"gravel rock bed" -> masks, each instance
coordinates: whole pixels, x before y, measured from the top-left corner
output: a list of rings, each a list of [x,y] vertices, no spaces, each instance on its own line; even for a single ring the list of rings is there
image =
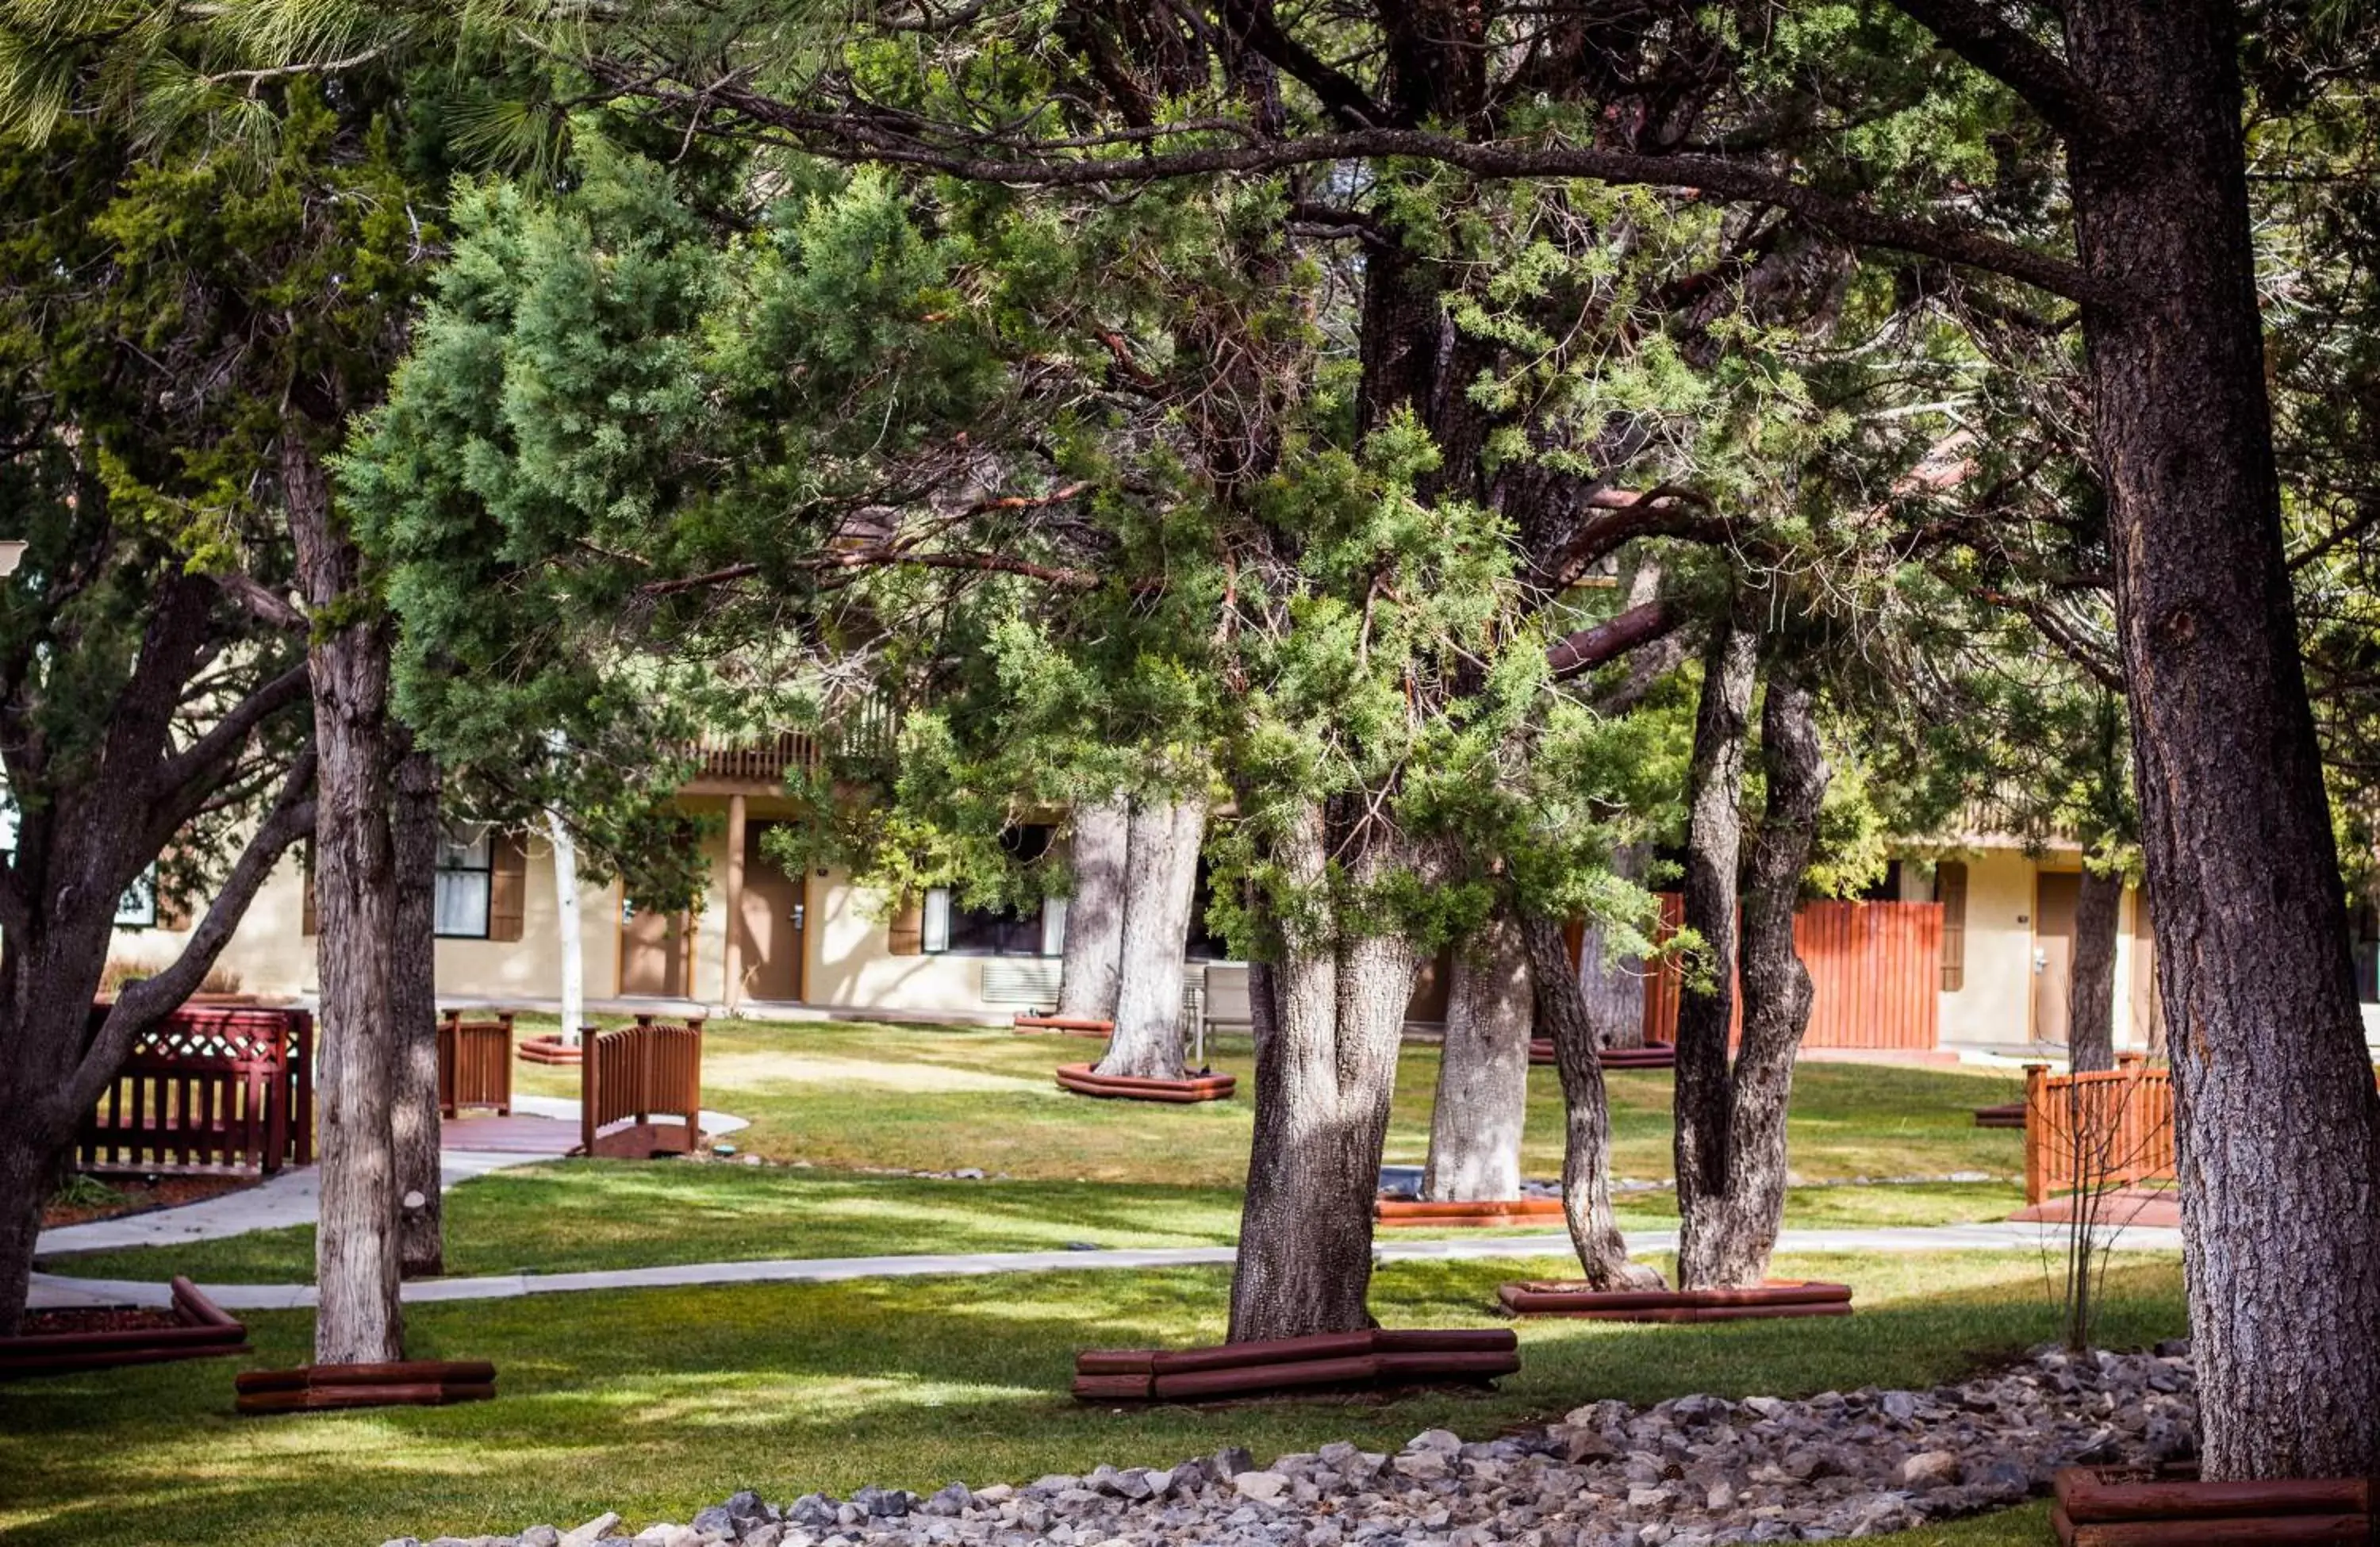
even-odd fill
[[[2017,1503],[2046,1489],[2061,1465],[2162,1462],[2195,1455],[2196,1407],[2187,1344],[2172,1342],[2145,1354],[2040,1352],[2018,1367],[1933,1390],[1829,1392],[1801,1401],[1687,1395],[1640,1409],[1611,1400],[1575,1408],[1560,1423],[1471,1443],[1442,1429],[1420,1433],[1392,1456],[1338,1443],[1261,1465],[1236,1448],[1161,1468],[1099,1467],[1087,1474],[972,1489],[957,1482],[929,1495],[865,1487],[844,1500],[810,1492],[781,1505],[744,1491],[681,1523],[654,1523],[636,1531],[610,1514],[566,1530],[541,1524],[516,1536],[432,1540],[426,1547],[582,1547],[622,1540],[650,1547],[1703,1547],[1723,1542],[1816,1541],[1876,1535]],[[425,1547],[411,1537],[383,1547]]]

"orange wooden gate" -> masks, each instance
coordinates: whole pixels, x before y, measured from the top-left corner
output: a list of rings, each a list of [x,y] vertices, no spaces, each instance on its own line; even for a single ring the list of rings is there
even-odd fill
[[[1931,1050],[1938,1046],[1942,908],[1936,903],[1818,901],[1805,904],[1796,912],[1794,946],[1811,975],[1815,998],[1804,1047],[1838,1049]],[[1674,1042],[1683,974],[1675,959],[1663,959],[1645,987],[1644,1025],[1647,1042]],[[1660,940],[1675,934],[1682,918],[1682,899],[1675,893],[1661,894]],[[1734,1031],[1741,1032],[1742,999],[1738,995]]]
[[[2026,1192],[2028,1204],[2039,1204],[2056,1193],[2174,1177],[2176,1162],[2173,1093],[2168,1073],[2131,1055],[2115,1070],[2054,1076],[2042,1065],[2026,1066]]]
[[[462,1021],[460,1011],[449,1010],[439,1024],[438,1041],[441,1110],[446,1116],[455,1116],[464,1109],[492,1109],[500,1115],[510,1115],[513,1091],[513,1016],[506,1012],[489,1021]]]
[[[582,1146],[587,1155],[644,1160],[662,1153],[691,1153],[699,1140],[701,1019],[680,1025],[655,1024],[650,1016],[638,1016],[634,1026],[594,1035],[587,1042],[582,1062]]]

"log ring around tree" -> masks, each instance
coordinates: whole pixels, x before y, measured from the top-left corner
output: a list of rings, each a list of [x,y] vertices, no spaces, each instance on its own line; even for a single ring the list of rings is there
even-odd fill
[[[1113,1022],[1108,1019],[1020,1013],[1014,1017],[1014,1025],[1022,1034],[1052,1033],[1105,1040],[1113,1032]]]
[[[2069,1467],[2056,1472],[2052,1525],[2064,1547],[2119,1547],[2181,1541],[2289,1543],[2362,1542],[2372,1541],[2373,1483],[2366,1479],[2213,1482],[2196,1481],[2193,1468],[2161,1473],[2140,1468]]]
[[[1055,1072],[1056,1084],[1068,1091],[1095,1097],[1185,1104],[1230,1099],[1235,1093],[1236,1077],[1226,1074],[1187,1075],[1175,1078],[1098,1075],[1090,1063],[1062,1066]]]
[[[1489,1227],[1562,1219],[1564,1212],[1562,1200],[1557,1197],[1527,1197],[1519,1199],[1443,1201],[1382,1197],[1375,1202],[1375,1221],[1383,1227],[1440,1226]]]
[[[33,1334],[0,1338],[0,1378],[94,1370],[251,1352],[245,1325],[221,1309],[186,1277],[176,1276],[170,1282],[175,1325],[107,1331]]]
[[[237,1412],[248,1415],[388,1406],[434,1406],[492,1399],[496,1374],[494,1365],[486,1362],[422,1360],[370,1364],[308,1366],[286,1370],[241,1372],[235,1379]]]
[[[1516,1336],[1510,1329],[1373,1330],[1280,1340],[1254,1341],[1180,1350],[1087,1350],[1078,1354],[1072,1395],[1085,1402],[1214,1400],[1299,1392],[1379,1389],[1441,1383],[1484,1384],[1521,1368]]]
[[[1508,1312],[1517,1316],[1559,1316],[1584,1319],[1648,1322],[1688,1322],[1850,1314],[1852,1291],[1847,1285],[1812,1281],[1769,1281],[1758,1286],[1687,1290],[1597,1291],[1581,1283],[1528,1282],[1507,1284],[1500,1288],[1499,1298]]]
[[[524,1040],[517,1045],[516,1057],[523,1062],[543,1065],[578,1066],[583,1060],[583,1047],[565,1044],[558,1034],[550,1034]]]

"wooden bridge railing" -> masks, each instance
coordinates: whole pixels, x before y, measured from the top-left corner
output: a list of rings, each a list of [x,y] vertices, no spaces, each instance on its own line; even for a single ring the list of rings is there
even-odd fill
[[[2056,1194],[2149,1180],[2170,1179],[2175,1174],[2174,1096],[2167,1070],[2149,1068],[2139,1054],[2127,1054],[2117,1070],[2054,1076],[2041,1064],[2026,1066],[2026,1192],[2028,1204],[2038,1204]]]
[[[582,1061],[582,1146],[586,1155],[647,1159],[658,1154],[692,1152],[699,1139],[702,1021],[697,1017],[682,1025],[656,1024],[650,1016],[638,1016],[635,1026],[595,1034],[587,1042]]]
[[[312,1161],[312,1017],[303,1009],[186,1005],[162,1021],[136,1043],[117,1078],[104,1090],[78,1135],[77,1161],[81,1169],[95,1171],[200,1167],[255,1168],[270,1175],[287,1163],[305,1164]],[[110,1007],[93,1005],[94,1029]]]
[[[492,1109],[500,1115],[510,1115],[513,1099],[513,1014],[501,1012],[493,1020],[464,1021],[459,1010],[449,1010],[438,1027],[440,1101],[443,1114],[452,1118],[466,1109]]]

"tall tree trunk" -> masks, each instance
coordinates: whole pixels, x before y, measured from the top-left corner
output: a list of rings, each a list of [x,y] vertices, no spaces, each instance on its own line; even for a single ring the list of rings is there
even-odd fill
[[[1422,1197],[1434,1201],[1511,1200],[1520,1196],[1522,1140],[1525,1116],[1532,1011],[1530,957],[1520,926],[1507,908],[1500,906],[1477,938],[1454,955]]]
[[[1787,1121],[1794,1064],[1807,1026],[1813,996],[1810,976],[1794,949],[1794,919],[1829,776],[1817,733],[1812,690],[1790,662],[1772,668],[1763,712],[1761,749],[1767,799],[1743,891],[1740,970],[1744,1021],[1740,1048],[1725,1083],[1726,1163],[1717,1189],[1705,1189],[1689,1207],[1682,1193],[1681,1285],[1692,1288],[1756,1285],[1764,1279],[1782,1219],[1787,1178]]]
[[[1183,994],[1184,960],[1207,810],[1203,799],[1136,801],[1132,811],[1120,958],[1122,973],[1111,1039],[1098,1069],[1100,1074],[1171,1078],[1184,1071]]]
[[[2380,1476],[2380,1110],[2356,1005],[2345,907],[2286,566],[2244,164],[2238,7],[2074,0],[2066,20],[2072,67],[2117,128],[2070,138],[2069,168],[2081,261],[2123,298],[2084,309],[2096,457],[2108,494],[2119,634],[2127,678],[2148,887],[2178,1102],[2179,1171],[2207,1478]]]
[[[318,1090],[322,1173],[317,1249],[316,1363],[390,1362],[403,1357],[397,1236],[398,1190],[392,1117],[397,1056],[392,1028],[389,962],[395,896],[389,701],[389,642],[384,623],[362,598],[359,554],[338,525],[322,470],[306,439],[310,427],[285,418],[281,462],[283,493],[307,597],[320,621],[309,650],[320,764],[315,873],[322,1029]]]
[[[1298,932],[1276,963],[1252,962],[1249,984],[1256,1044],[1256,1113],[1231,1303],[1230,1339],[1237,1342],[1359,1330],[1373,1324],[1367,1307],[1375,1202],[1403,1018],[1419,960],[1412,944],[1401,937],[1371,935],[1308,941]],[[1278,858],[1297,883],[1318,893],[1326,882],[1324,818],[1320,807],[1308,806],[1281,843]],[[1370,851],[1354,857],[1349,868],[1358,884],[1377,881],[1390,863],[1387,856]]]
[[[398,1058],[393,1123],[400,1210],[399,1258],[402,1275],[408,1278],[443,1274],[442,1132],[435,973],[434,871],[441,833],[439,771],[434,757],[419,746],[408,746],[396,768],[393,829],[395,893],[389,957],[391,1019]]]
[[[1744,750],[1756,671],[1756,635],[1730,616],[1715,621],[1706,656],[1689,770],[1687,852],[1682,888],[1682,923],[1704,942],[1706,984],[1690,983],[1681,996],[1676,1032],[1674,1158],[1679,1207],[1685,1221],[1723,1196],[1730,1166],[1730,1044],[1734,1011],[1739,873],[1742,841],[1742,797]]]
[[[1562,1179],[1565,1221],[1586,1283],[1596,1289],[1656,1287],[1661,1282],[1653,1269],[1629,1262],[1625,1242],[1614,1220],[1609,1177],[1609,1122],[1608,1093],[1597,1050],[1603,1034],[1573,976],[1561,927],[1542,914],[1524,914],[1521,926],[1530,971],[1536,1023],[1553,1041],[1565,1107],[1565,1147]]]
[[[54,1134],[26,1124],[0,1125],[0,1335],[13,1335],[19,1329],[30,1289],[30,1279],[43,1213],[60,1146]]]
[[[1578,969],[1578,988],[1587,1005],[1589,1017],[1605,1047],[1635,1048],[1645,1046],[1645,977],[1641,958],[1633,956],[1608,962],[1600,929],[1590,922],[1584,932]],[[1642,882],[1650,857],[1645,844],[1629,844],[1614,851],[1611,868],[1614,874],[1632,882]]]
[[[2113,1027],[2115,964],[2119,920],[2124,883],[2120,873],[2103,874],[2086,865],[2081,878],[2075,919],[2074,947],[2069,993],[2069,1053],[2070,1067],[2077,1072],[2111,1070],[2116,1066]]]
[[[1071,847],[1073,891],[1066,903],[1060,994],[1056,1012],[1062,1017],[1114,1020],[1122,975],[1122,957],[1131,814],[1129,800],[1122,796],[1075,807]]]
[[[560,983],[561,1042],[568,1046],[579,1046],[585,1019],[584,967],[581,909],[578,888],[575,836],[560,810],[548,810],[546,825],[552,854],[556,898],[557,943],[561,953]]]

